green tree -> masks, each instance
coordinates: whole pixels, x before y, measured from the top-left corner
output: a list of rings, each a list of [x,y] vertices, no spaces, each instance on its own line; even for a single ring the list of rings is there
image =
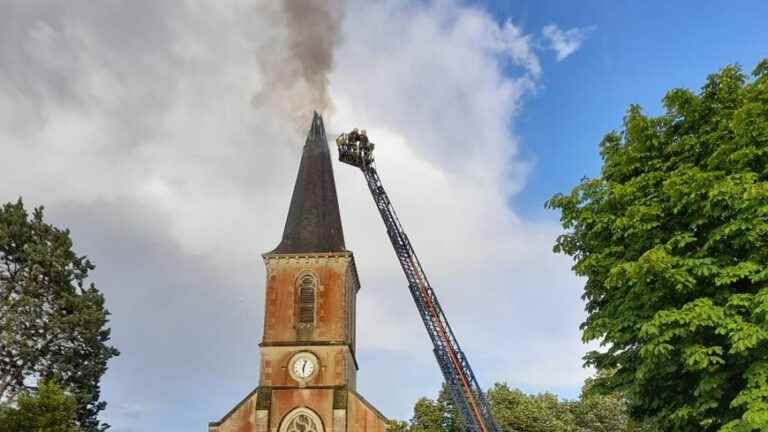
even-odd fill
[[[43,381],[35,393],[25,390],[19,393],[15,407],[5,406],[0,408],[0,430],[7,432],[78,432],[79,430],[76,426],[76,401],[74,397],[66,394],[55,381]]]
[[[412,432],[461,432],[462,421],[458,410],[454,405],[448,393],[447,387],[443,385],[436,400],[426,398],[422,398],[417,401],[414,407],[414,413],[406,430]]]
[[[414,406],[414,414],[411,420],[409,430],[411,432],[445,432],[445,419],[447,414],[443,407],[435,401],[427,398],[420,398]]]
[[[407,422],[395,420],[389,420],[387,423],[387,432],[409,432],[409,425]]]
[[[575,401],[561,400],[551,393],[528,395],[519,390],[510,388],[507,384],[497,384],[487,393],[494,418],[501,431],[518,432],[651,432],[657,430],[649,427],[640,428],[629,420],[627,403],[620,395],[583,394],[581,399]],[[401,422],[391,422],[392,431],[401,432],[456,432],[461,431],[458,413],[446,396],[446,390],[444,387],[436,400],[422,398],[415,405],[414,414],[409,423]]]
[[[584,359],[600,371],[612,371],[597,378],[595,386],[602,391],[625,393],[634,417],[655,420],[664,431],[737,431],[768,430],[768,58],[755,69],[751,83],[738,66],[729,66],[710,76],[699,93],[677,88],[664,97],[665,114],[657,117],[646,117],[638,106],[630,106],[621,131],[607,134],[601,144],[603,167],[599,178],[585,179],[567,195],[556,194],[546,205],[561,211],[561,221],[566,231],[557,241],[554,250],[575,257],[574,272],[586,278],[585,293],[588,316],[582,327],[584,341],[600,341],[605,350],[590,352]]]
[[[443,430],[449,432],[462,432],[464,423],[462,418],[449,393],[449,388],[444,383],[438,395],[437,403],[443,413]]]
[[[109,427],[98,422],[97,415],[107,405],[100,400],[99,382],[107,367],[107,361],[119,352],[108,344],[110,334],[103,295],[91,284],[86,286],[85,279],[94,266],[84,257],[75,254],[68,231],[59,229],[44,222],[42,208],[36,208],[30,218],[21,200],[0,207],[0,402],[17,402],[31,380],[57,378],[65,390],[73,395],[77,404],[77,419],[80,429],[89,432],[103,430]]]
[[[619,394],[600,395],[602,394],[591,395],[583,394],[578,402],[569,404],[569,409],[573,416],[574,423],[579,430],[594,432],[610,432],[626,430],[629,431],[637,429],[630,422],[627,401]]]
[[[577,431],[573,416],[570,412],[567,403],[560,401],[554,394],[548,393],[536,395],[528,395],[517,389],[512,389],[506,384],[497,384],[488,391],[488,397],[491,404],[494,418],[498,426],[504,431],[537,432],[554,432]]]

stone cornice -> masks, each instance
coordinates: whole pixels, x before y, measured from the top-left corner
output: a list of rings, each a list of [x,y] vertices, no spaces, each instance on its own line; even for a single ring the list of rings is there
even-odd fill
[[[291,254],[267,252],[262,254],[263,262],[286,260],[297,260],[334,259],[344,259],[349,260],[356,288],[356,292],[360,290],[361,286],[354,256],[351,251],[344,251],[342,252],[324,252],[302,253],[291,253]]]

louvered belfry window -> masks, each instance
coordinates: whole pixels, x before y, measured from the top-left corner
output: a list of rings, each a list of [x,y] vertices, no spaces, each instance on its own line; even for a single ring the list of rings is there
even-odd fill
[[[299,324],[311,325],[314,324],[315,314],[315,303],[316,279],[311,275],[305,275],[300,279],[299,288]]]

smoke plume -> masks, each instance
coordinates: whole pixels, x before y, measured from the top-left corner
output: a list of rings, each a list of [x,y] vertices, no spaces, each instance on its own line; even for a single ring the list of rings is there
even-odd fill
[[[254,105],[258,107],[268,104],[283,110],[294,120],[297,126],[303,128],[313,109],[325,113],[332,113],[333,106],[328,94],[328,76],[332,69],[334,61],[334,51],[341,41],[341,27],[344,10],[344,0],[283,0],[278,2],[269,2],[269,12],[276,21],[282,24],[270,41],[261,47],[257,53],[263,79],[261,89],[253,96]]]

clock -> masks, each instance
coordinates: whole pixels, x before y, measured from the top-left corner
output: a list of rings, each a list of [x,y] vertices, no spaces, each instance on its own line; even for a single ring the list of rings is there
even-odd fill
[[[318,368],[318,364],[317,359],[314,354],[307,352],[300,352],[292,357],[289,363],[289,372],[292,377],[298,381],[305,381],[312,377],[316,372]]]

